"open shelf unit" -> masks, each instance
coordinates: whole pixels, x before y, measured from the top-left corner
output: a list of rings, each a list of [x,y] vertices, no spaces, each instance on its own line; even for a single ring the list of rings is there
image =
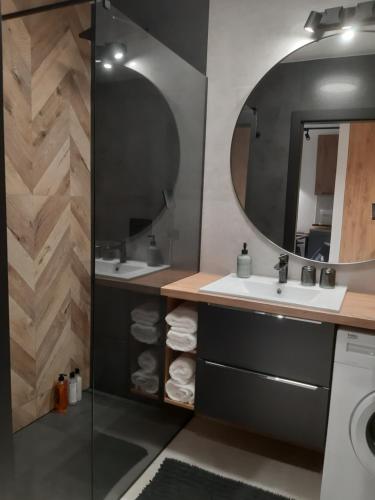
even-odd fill
[[[134,298],[132,306],[130,309],[130,314],[128,332],[128,361],[128,373],[127,377],[128,385],[128,394],[133,397],[146,401],[159,402],[163,402],[164,396],[163,377],[164,379],[164,357],[165,343],[163,333],[155,343],[148,343],[135,338],[131,333],[131,327],[135,322],[131,316],[131,312],[134,308],[150,301],[158,301],[161,314],[159,322],[163,325],[165,311],[163,306],[164,300],[156,296],[149,294],[140,294]],[[148,350],[154,351],[158,359],[158,365],[154,374],[159,377],[159,386],[158,391],[154,394],[147,393],[140,388],[134,385],[131,379],[131,374],[141,369],[138,362],[138,358],[141,353]]]
[[[196,360],[196,350],[188,352],[179,351],[171,349],[167,344],[165,347],[165,362],[164,383],[164,387],[170,377],[169,372],[169,368],[171,364],[175,359],[181,355],[184,355],[192,357]],[[175,401],[169,398],[164,389],[164,402],[168,404],[172,405],[189,410],[194,411],[194,405]],[[172,311],[182,303],[186,301],[167,297],[166,312],[167,314]],[[170,327],[165,322],[166,333]]]

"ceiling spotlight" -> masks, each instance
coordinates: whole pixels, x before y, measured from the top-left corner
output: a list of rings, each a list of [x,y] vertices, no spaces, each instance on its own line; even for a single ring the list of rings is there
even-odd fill
[[[344,25],[346,26],[342,26],[342,30],[350,30],[354,27],[351,25]]]
[[[322,17],[322,14],[315,11],[312,11],[309,16],[304,27],[305,30],[310,33],[315,33],[313,32],[317,31],[319,25]]]
[[[104,62],[103,65],[104,69],[109,70],[111,70],[113,66],[112,64],[108,62]]]
[[[309,133],[309,129],[306,129],[305,136],[306,140],[309,141],[311,140],[311,137]]]

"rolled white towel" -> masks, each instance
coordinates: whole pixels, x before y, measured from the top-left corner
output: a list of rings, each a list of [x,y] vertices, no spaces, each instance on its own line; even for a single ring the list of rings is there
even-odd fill
[[[184,302],[166,316],[166,320],[167,324],[178,329],[182,333],[193,333],[197,331],[198,325],[198,318],[197,305],[185,302]]]
[[[197,328],[180,326],[173,326],[173,331],[182,334],[194,334],[197,332]]]
[[[192,351],[196,348],[197,344],[197,333],[182,334],[174,330],[173,326],[168,332],[167,337],[166,343],[170,348],[178,351],[187,352]]]
[[[146,393],[150,394],[154,394],[158,392],[159,388],[159,375],[147,373],[143,370],[138,370],[131,375],[131,380],[135,387],[140,390]]]
[[[168,380],[165,386],[166,392],[169,398],[172,400],[183,403],[187,403],[192,404],[195,398],[195,376],[189,384],[180,384],[172,379]]]
[[[134,322],[143,324],[148,325],[154,325],[159,322],[161,318],[160,311],[160,304],[156,301],[151,301],[141,305],[137,307],[131,311],[131,317]]]
[[[170,365],[169,369],[169,373],[172,379],[178,383],[183,384],[188,384],[192,379],[195,375],[196,367],[196,361],[192,358],[185,355],[181,355]]]
[[[154,325],[154,326],[137,323],[132,323],[130,330],[131,334],[134,338],[140,342],[147,344],[156,344],[161,335],[162,330],[160,324]]]
[[[151,374],[156,372],[158,368],[159,364],[159,361],[158,354],[155,350],[149,349],[140,354],[138,357],[138,363],[141,369],[146,373],[147,373]]]

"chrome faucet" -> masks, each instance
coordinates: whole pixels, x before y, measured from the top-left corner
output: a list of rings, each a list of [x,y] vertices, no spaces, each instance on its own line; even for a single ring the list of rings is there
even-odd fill
[[[279,261],[274,267],[275,270],[279,271],[279,284],[283,284],[287,283],[288,279],[288,269],[289,255],[287,254],[281,254],[279,257]]]
[[[126,241],[125,239],[121,241],[119,246],[120,252],[120,264],[123,263],[125,263],[127,260],[127,252]]]

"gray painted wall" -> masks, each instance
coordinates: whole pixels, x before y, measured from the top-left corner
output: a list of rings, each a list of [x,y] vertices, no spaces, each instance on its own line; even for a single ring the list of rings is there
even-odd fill
[[[323,10],[330,6],[325,0],[282,0],[269,0],[262,2],[255,0],[210,0],[210,12],[207,71],[209,80],[203,215],[201,266],[201,271],[225,274],[235,270],[237,256],[243,242],[248,240],[255,273],[270,276],[276,275],[273,268],[281,249],[268,241],[248,220],[238,202],[231,182],[230,165],[230,150],[232,135],[238,115],[251,91],[268,70],[288,54],[311,40],[303,28],[310,10]],[[354,290],[375,292],[375,263],[338,266],[338,281]],[[299,279],[301,266],[307,261],[297,257],[291,257],[290,276]],[[352,6],[352,1],[345,0],[341,3],[345,6]]]
[[[190,0],[186,1],[176,0],[114,0],[113,4],[143,28],[201,72],[206,74],[208,25],[209,0]]]
[[[375,107],[375,94],[373,88],[375,77],[375,55],[280,64],[268,73],[259,86],[252,94],[247,101],[248,106],[257,108],[260,137],[252,142],[250,150],[250,164],[247,189],[246,211],[259,230],[275,243],[282,245],[284,237],[284,223],[290,139],[291,113],[296,111],[362,108]],[[356,82],[356,89],[349,93],[331,92],[327,93],[321,90],[321,83],[344,80],[350,74],[350,79]]]

